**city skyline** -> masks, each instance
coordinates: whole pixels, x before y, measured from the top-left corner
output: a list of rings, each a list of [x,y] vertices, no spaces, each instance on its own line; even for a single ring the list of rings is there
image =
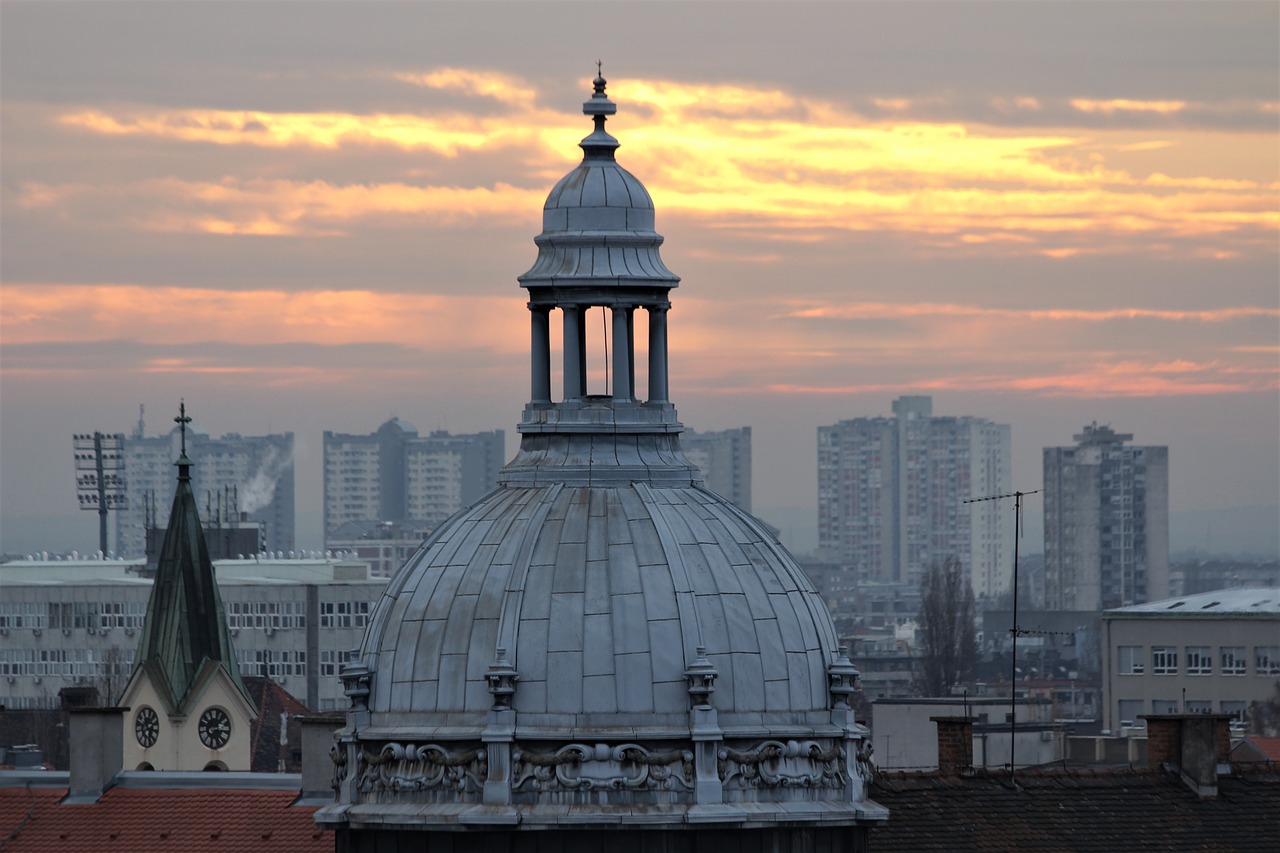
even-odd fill
[[[18,552],[42,547],[32,536],[66,532],[68,548],[94,543],[94,519],[76,511],[68,436],[88,430],[127,431],[140,401],[159,418],[184,395],[206,432],[295,433],[300,548],[320,547],[321,429],[357,433],[395,415],[430,431],[512,430],[527,394],[525,301],[514,280],[534,259],[538,209],[583,134],[578,110],[599,57],[618,105],[619,162],[643,177],[659,208],[665,261],[683,279],[673,323],[674,400],[684,423],[701,430],[753,427],[757,512],[816,507],[816,427],[876,413],[900,394],[931,394],[938,408],[1013,425],[1014,486],[1039,488],[1039,454],[1094,420],[1171,448],[1170,511],[1209,511],[1280,503],[1277,296],[1276,7],[1269,4],[748,4],[727,13],[724,4],[542,5],[473,8],[460,4],[5,4],[3,33],[4,248],[0,422],[0,549]]]

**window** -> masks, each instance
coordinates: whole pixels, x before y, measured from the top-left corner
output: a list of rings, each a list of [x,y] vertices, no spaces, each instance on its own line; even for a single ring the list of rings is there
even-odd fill
[[[1140,675],[1144,673],[1145,667],[1145,661],[1144,646],[1119,646],[1117,650],[1118,656],[1118,673],[1122,675]]]
[[[1280,646],[1257,646],[1255,650],[1255,675],[1280,675]]]
[[[347,663],[353,656],[353,651],[338,651],[326,650],[321,652],[321,675],[327,677],[333,677],[338,675],[341,667]]]
[[[1187,646],[1186,651],[1186,674],[1191,675],[1212,675],[1212,665],[1211,648],[1207,646]],[[1208,713],[1207,709],[1202,713]]]
[[[1121,699],[1118,704],[1120,723],[1121,726],[1145,726],[1145,721],[1139,717],[1143,712],[1143,702],[1141,699],[1135,700],[1125,700]]]
[[[1247,703],[1243,701],[1233,700],[1221,700],[1220,705],[1221,713],[1234,715],[1234,722],[1244,723],[1247,718]]]
[[[1178,652],[1176,647],[1157,646],[1152,648],[1152,673],[1156,675],[1176,675],[1178,671]],[[1172,711],[1162,713],[1174,713]]]
[[[368,620],[370,605],[369,601],[321,602],[320,607],[320,613],[321,627],[334,627],[341,628],[364,627]]]
[[[1173,714],[1178,713],[1178,701],[1174,699],[1156,699],[1152,701],[1153,714]]]
[[[1247,671],[1246,647],[1232,647],[1221,647],[1220,653],[1221,663],[1221,675],[1245,675]]]
[[[1212,700],[1198,700],[1188,699],[1186,703],[1186,713],[1197,714],[1208,714],[1212,712]]]

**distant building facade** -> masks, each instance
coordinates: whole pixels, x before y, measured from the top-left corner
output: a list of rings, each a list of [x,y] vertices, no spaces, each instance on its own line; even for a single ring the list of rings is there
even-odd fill
[[[193,464],[193,491],[207,525],[237,521],[243,512],[247,521],[261,524],[262,538],[261,547],[271,551],[288,551],[295,548],[294,433],[245,436],[233,432],[216,439],[196,429],[187,430],[187,454]],[[147,546],[147,528],[165,530],[175,489],[174,465],[179,453],[179,431],[176,427],[167,436],[145,437],[137,430],[123,441],[124,469],[128,507],[116,512],[116,553],[129,558],[144,556]]]
[[[1251,701],[1269,699],[1280,676],[1280,590],[1272,588],[1243,588],[1222,590],[1109,610],[1102,613],[1103,655],[1104,727],[1112,731],[1143,725],[1142,714],[1229,714],[1241,720]]]
[[[8,708],[57,708],[59,691],[66,687],[95,686],[105,702],[115,701],[131,673],[152,587],[144,560],[130,561],[14,561],[0,565],[0,695]],[[366,563],[345,558],[268,559],[215,560],[214,564],[229,631],[242,675],[269,677],[316,712],[347,707],[337,673],[362,638],[371,608],[386,587],[386,579],[370,578]]]
[[[933,417],[931,397],[911,396],[893,401],[893,417],[851,419],[818,429],[818,511],[819,557],[843,565],[857,580],[916,585],[929,566],[953,556],[959,558],[977,596],[990,597],[1008,590],[1012,564],[1013,526],[1011,510],[998,502],[964,504],[967,499],[1011,491],[1011,427],[975,417]]]
[[[1072,438],[1078,443],[1073,447],[1050,447],[1043,450],[1044,482],[1045,608],[1086,611],[1121,607],[1166,598],[1169,594],[1168,447],[1132,445],[1132,434],[1121,434],[1094,423]]]
[[[324,519],[327,548],[333,549],[329,540],[346,525],[385,522],[431,529],[460,509],[479,499],[496,485],[497,474],[505,459],[505,437],[502,430],[457,436],[440,430],[421,437],[415,428],[393,417],[372,434],[360,435],[324,432]]]
[[[681,437],[681,445],[688,459],[701,470],[706,486],[729,500],[748,513],[752,512],[752,447],[750,426],[719,431],[701,433],[687,428]]]

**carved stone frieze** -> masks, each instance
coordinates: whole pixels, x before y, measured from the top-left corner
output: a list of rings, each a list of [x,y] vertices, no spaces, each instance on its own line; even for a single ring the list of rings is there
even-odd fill
[[[875,776],[875,767],[873,757],[874,749],[870,739],[863,739],[857,749],[856,754],[856,770],[860,778],[869,783]]]
[[[346,779],[348,764],[346,748],[340,744],[336,744],[330,747],[329,755],[334,765],[334,769],[331,784],[331,788],[336,791],[340,789],[342,782]]]
[[[724,786],[736,785],[740,787],[805,787],[842,788],[845,784],[845,762],[841,745],[836,743],[826,746],[814,740],[780,742],[782,741],[762,741],[749,750],[738,750],[725,745],[718,750],[718,774]]]
[[[544,790],[639,789],[658,790],[691,789],[693,776],[693,753],[690,749],[652,750],[634,743],[616,745],[604,744],[589,745],[571,743],[552,752],[537,752],[518,747],[513,752],[513,790]]]
[[[487,772],[486,751],[477,748],[451,749],[435,744],[421,745],[388,743],[375,753],[365,750],[360,750],[358,772],[358,790],[363,793],[387,791],[422,791],[436,789],[459,791],[480,790]]]

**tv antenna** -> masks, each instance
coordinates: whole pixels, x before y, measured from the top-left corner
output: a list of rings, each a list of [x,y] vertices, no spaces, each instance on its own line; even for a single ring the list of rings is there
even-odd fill
[[[1022,535],[1023,497],[1038,494],[1041,490],[1025,491],[971,498],[962,502],[966,504],[1014,498],[1015,528],[1013,570],[1013,600],[1012,623],[1010,630],[1012,640],[1011,655],[1010,678],[1010,777],[1014,781],[1016,770],[1015,752],[1016,746],[1016,680],[1017,638],[1022,632],[1018,625],[1018,579],[1019,541]]]

